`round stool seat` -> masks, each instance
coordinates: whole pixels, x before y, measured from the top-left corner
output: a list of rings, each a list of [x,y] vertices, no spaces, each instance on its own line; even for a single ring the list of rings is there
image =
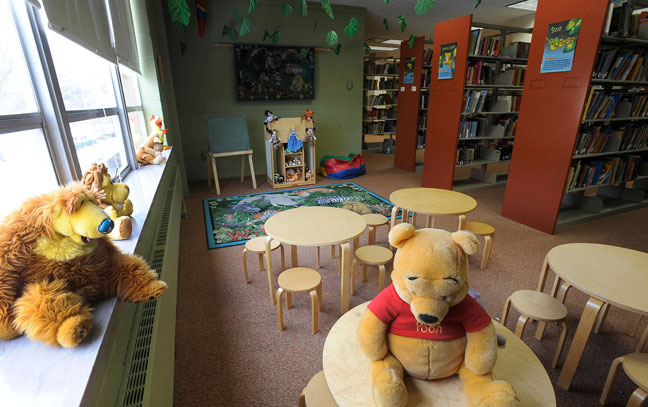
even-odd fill
[[[257,253],[265,252],[265,242],[266,238],[261,236],[249,240],[245,243],[245,247],[248,251],[252,252]],[[271,240],[271,250],[274,250],[280,246],[280,242],[276,240]]]
[[[532,319],[550,322],[559,321],[563,319],[567,316],[567,307],[555,298],[545,293],[533,290],[518,290],[512,294],[510,298],[513,306],[521,313]]]
[[[388,263],[392,259],[393,255],[392,251],[384,247],[375,245],[369,245],[358,248],[355,252],[355,255],[358,260],[364,263],[371,265],[378,265]]]
[[[470,232],[484,236],[494,234],[495,230],[493,226],[480,222],[467,222],[464,230],[470,231]]]
[[[313,376],[306,387],[303,392],[305,399],[305,405],[308,407],[335,407],[337,406],[329,388],[323,371],[321,371],[314,376]]]
[[[318,272],[310,268],[304,267],[295,267],[283,271],[278,277],[278,283],[280,287],[289,292],[301,292],[314,290],[322,281],[321,276]]]
[[[388,218],[382,215],[378,214],[364,214],[366,215],[362,215],[367,224],[367,226],[378,226],[382,225],[387,224],[388,220]]]
[[[645,391],[648,391],[648,353],[633,353],[625,356],[622,365],[625,372],[632,381]]]

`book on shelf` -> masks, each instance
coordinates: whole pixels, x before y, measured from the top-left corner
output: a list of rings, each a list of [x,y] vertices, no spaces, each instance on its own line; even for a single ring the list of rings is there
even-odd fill
[[[432,61],[432,49],[424,49],[423,56],[423,65],[431,65]]]
[[[510,67],[501,72],[496,76],[494,84],[498,85],[515,86],[523,86],[524,82],[524,75],[525,77],[526,68],[522,67]]]
[[[604,90],[591,88],[586,103],[586,111],[584,109],[583,120],[604,119],[610,118],[614,112],[616,104],[620,99],[622,95],[621,93],[613,93],[609,94]]]
[[[421,149],[425,148],[426,134],[423,132],[419,132],[417,136],[417,149]]]
[[[376,90],[397,89],[398,87],[398,81],[395,79],[391,79],[382,78],[378,79],[364,79],[364,89],[369,90]]]
[[[486,104],[486,100],[488,96],[488,90],[478,90],[474,91],[467,91],[464,97],[464,104],[463,113],[473,113],[482,112],[484,107]]]
[[[597,160],[575,160],[572,164],[568,174],[566,185],[566,192],[573,189],[631,181],[637,177],[641,160],[640,155],[626,155],[624,156],[615,156]]]
[[[502,40],[499,35],[491,36],[483,36],[483,30],[481,29],[470,31],[469,53],[470,55],[487,56],[499,56],[502,45]]]
[[[369,95],[365,96],[365,105],[370,106],[388,105],[397,103],[392,98],[392,96],[388,94],[381,94],[377,95]]]
[[[428,103],[429,95],[425,94],[422,94],[421,97],[420,109],[427,109],[428,107]]]
[[[603,29],[604,33],[613,36],[625,38],[637,38],[638,36],[642,17],[641,13],[633,14],[633,8],[642,7],[643,3],[630,0],[623,0],[621,1],[614,1],[610,4]]]
[[[373,61],[365,61],[364,70],[365,75],[393,75],[398,74],[398,62],[377,63]]]
[[[510,44],[502,48],[501,56],[524,59],[528,58],[530,47],[530,43],[518,41]]]

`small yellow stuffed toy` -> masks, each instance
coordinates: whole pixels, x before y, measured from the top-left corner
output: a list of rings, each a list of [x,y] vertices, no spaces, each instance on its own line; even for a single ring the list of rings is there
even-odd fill
[[[137,148],[136,155],[137,162],[143,165],[156,164],[163,164],[167,159],[162,155],[162,151],[165,150],[165,136],[167,132],[167,129],[162,129],[162,120],[152,115],[150,121],[152,124],[152,129],[145,143]]]
[[[358,337],[361,348],[371,362],[373,395],[376,406],[394,407],[407,405],[407,392],[403,378],[404,373],[425,380],[442,379],[458,373],[470,407],[508,407],[519,406],[519,401],[513,387],[507,382],[494,380],[491,373],[497,359],[497,339],[491,319],[481,306],[469,295],[468,256],[479,250],[479,242],[474,234],[466,231],[450,232],[438,229],[422,229],[417,231],[412,225],[404,223],[396,226],[389,233],[389,243],[397,248],[392,275],[393,284],[383,290],[369,305],[360,323]]]

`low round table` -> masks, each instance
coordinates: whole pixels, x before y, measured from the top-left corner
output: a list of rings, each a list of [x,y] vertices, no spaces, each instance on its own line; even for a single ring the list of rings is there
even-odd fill
[[[341,312],[345,313],[349,308],[349,284],[352,255],[349,242],[362,234],[366,228],[366,222],[362,216],[356,213],[345,209],[330,207],[308,207],[304,206],[277,213],[266,221],[264,227],[266,236],[266,266],[269,290],[272,303],[275,304],[274,276],[272,270],[271,251],[271,241],[276,240],[291,245],[292,267],[298,267],[296,246],[324,246],[340,244],[341,250]]]
[[[370,364],[359,346],[357,338],[358,325],[367,306],[368,302],[354,308],[339,319],[331,329],[325,341],[323,353],[323,364],[326,380],[331,392],[339,406],[374,407],[371,391],[371,381]],[[521,407],[556,407],[556,402],[552,384],[542,364],[528,346],[507,329],[497,322],[493,321],[497,333],[506,337],[507,341],[504,347],[498,348],[498,359],[493,372],[494,378],[508,381],[515,389],[520,399]],[[457,375],[445,379],[429,381],[421,380],[406,376],[406,383],[408,394],[407,406],[444,407],[468,407],[463,390],[463,386]]]
[[[475,199],[465,194],[450,190],[434,188],[408,188],[395,191],[391,193],[389,199],[394,204],[391,217],[391,227],[395,227],[397,214],[399,209],[403,208],[403,222],[408,221],[408,211],[427,215],[427,227],[434,227],[434,216],[439,215],[459,216],[459,222],[458,230],[463,229],[466,222],[466,218],[465,214],[475,209],[478,204]]]

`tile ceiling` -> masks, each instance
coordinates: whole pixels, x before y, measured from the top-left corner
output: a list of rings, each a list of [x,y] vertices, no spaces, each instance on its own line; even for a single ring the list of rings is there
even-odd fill
[[[476,0],[436,0],[435,4],[427,14],[419,16],[415,12],[415,7],[417,0],[391,0],[389,4],[385,4],[384,0],[331,0],[331,3],[366,8],[366,19],[365,38],[369,41],[373,39],[408,39],[410,35],[425,36],[427,40],[433,38],[434,25],[440,22],[472,13],[474,22],[514,26],[529,26],[533,12],[505,7],[517,1],[515,0],[482,0],[480,5],[475,9]],[[408,25],[406,32],[401,32],[396,17],[401,14],[404,16]],[[384,29],[383,18],[388,18],[389,32]]]

